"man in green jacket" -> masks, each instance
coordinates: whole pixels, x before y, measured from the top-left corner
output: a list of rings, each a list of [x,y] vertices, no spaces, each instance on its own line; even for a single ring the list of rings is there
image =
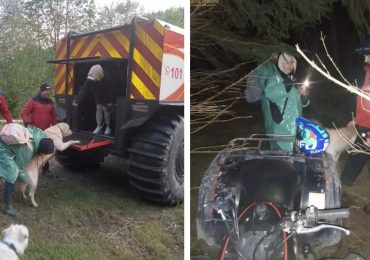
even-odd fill
[[[259,67],[256,71],[259,83],[263,90],[261,100],[262,110],[267,134],[280,135],[289,135],[294,136],[296,132],[296,125],[295,121],[297,117],[302,116],[302,106],[306,106],[309,105],[308,92],[304,86],[298,87],[293,76],[295,72],[297,63],[295,58],[291,55],[283,51],[278,57],[277,60],[272,58],[267,62]],[[271,149],[277,149],[289,151],[293,151],[293,142],[275,141],[270,143]]]
[[[15,186],[15,182],[18,178],[23,181],[27,180],[24,169],[36,153],[37,154],[50,154],[54,152],[54,142],[40,129],[34,127],[32,128],[27,128],[33,137],[29,145],[27,144],[18,144],[8,145],[0,140],[0,177],[5,178],[4,199],[5,205],[3,208],[3,212],[11,216],[17,216],[16,210],[12,206],[12,198]]]

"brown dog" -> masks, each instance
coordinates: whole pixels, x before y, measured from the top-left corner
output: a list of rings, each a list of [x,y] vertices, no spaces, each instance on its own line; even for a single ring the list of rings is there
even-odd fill
[[[79,143],[81,141],[71,140],[67,142],[63,142],[63,137],[71,135],[72,133],[68,124],[64,123],[59,123],[55,125],[44,130],[47,136],[53,140],[55,148],[53,154],[45,155],[35,155],[28,164],[25,168],[25,172],[27,177],[27,182],[22,182],[20,185],[20,189],[22,193],[24,199],[28,199],[25,193],[28,184],[30,188],[29,195],[31,202],[34,207],[39,207],[34,198],[34,196],[38,182],[38,178],[40,169],[55,155],[55,150],[63,151],[70,147],[71,145]]]

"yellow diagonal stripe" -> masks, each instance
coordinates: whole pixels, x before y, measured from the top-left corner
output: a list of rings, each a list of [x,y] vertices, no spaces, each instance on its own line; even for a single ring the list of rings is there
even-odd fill
[[[132,77],[131,79],[132,83],[136,88],[142,95],[145,99],[155,99],[154,95],[150,92],[150,91],[140,79],[136,74],[135,72],[132,72]]]
[[[71,58],[77,57],[76,56],[77,54],[83,45],[86,41],[88,37],[82,37],[84,38],[80,38],[77,44],[73,50],[72,49]]]
[[[160,76],[157,72],[152,66],[136,48],[134,49],[133,58],[134,60],[142,69],[154,83],[159,89],[160,83]]]
[[[59,94],[64,94],[65,88],[65,81],[64,79],[60,85],[60,87],[57,92]]]
[[[65,81],[63,81],[60,87],[57,92],[57,94],[63,94],[64,93],[65,85]]]
[[[114,36],[127,52],[129,52],[129,45],[130,45],[129,41],[122,31],[115,31],[111,33],[114,35]]]
[[[135,34],[139,39],[148,49],[161,63],[163,54],[162,48],[152,39],[148,33],[146,33],[144,29],[138,24],[137,24],[135,32]]]
[[[73,91],[73,87],[71,87],[71,84],[73,80],[74,70],[74,68],[71,68],[70,71],[70,77],[68,79],[68,94],[71,95],[72,95]]]
[[[61,75],[55,78],[54,83],[55,85],[62,77],[63,79],[59,89],[57,91],[58,94],[63,94],[65,89],[65,76],[66,70],[64,66],[61,71],[62,72],[64,72]],[[74,69],[72,66],[70,69],[70,73],[71,77],[69,77],[69,82],[71,82],[73,78],[72,78],[74,74]],[[69,92],[71,92],[70,89]],[[58,75],[60,74],[59,72]]]
[[[56,56],[57,60],[63,59],[65,57],[66,53],[66,46],[68,45],[64,45],[64,46],[58,57],[57,58]],[[59,50],[60,46],[64,43],[62,42],[61,42],[58,47],[57,50]]]
[[[62,65],[63,67],[55,77],[55,81],[56,83],[60,81],[62,77],[65,77],[65,71],[66,73],[65,65]]]
[[[93,38],[93,39],[89,44],[85,51],[82,53],[81,58],[85,57],[89,57],[90,53],[92,50],[96,45],[99,42],[101,35],[98,35]]]
[[[62,87],[58,89],[57,94],[63,94],[64,90],[64,87]]]
[[[154,26],[155,29],[162,35],[164,35],[164,31],[165,31],[164,27],[156,20],[153,26]]]
[[[121,56],[117,51],[112,45],[108,39],[104,36],[103,38],[102,36],[100,43],[101,41],[102,45],[107,51],[111,57],[113,57],[120,58]]]

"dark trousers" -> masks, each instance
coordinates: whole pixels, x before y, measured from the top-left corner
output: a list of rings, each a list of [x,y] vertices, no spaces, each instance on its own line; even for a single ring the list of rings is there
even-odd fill
[[[5,183],[4,192],[3,197],[4,195],[4,201],[7,207],[8,206],[10,205],[12,200],[12,196],[14,192],[15,188],[15,184],[10,183],[6,181]]]
[[[352,186],[354,182],[359,175],[363,169],[365,165],[370,158],[370,155],[361,153],[356,153],[358,154],[350,154],[348,158],[347,162],[342,173],[341,178],[342,184]],[[365,128],[359,127],[358,130],[359,134],[370,132],[370,128]],[[363,142],[360,137],[357,137],[356,141],[355,139],[355,144],[358,144],[363,145]]]

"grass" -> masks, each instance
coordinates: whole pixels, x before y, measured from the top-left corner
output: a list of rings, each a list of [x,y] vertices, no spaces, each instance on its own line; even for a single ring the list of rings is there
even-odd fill
[[[23,259],[163,259],[183,259],[183,244],[184,214],[183,205],[170,208],[154,204],[143,199],[129,185],[127,176],[121,173],[124,166],[122,162],[115,162],[116,166],[105,165],[101,168],[90,172],[74,174],[66,171],[54,161],[52,169],[60,178],[53,181],[42,176],[35,198],[39,205],[39,209],[34,209],[20,199],[18,194],[14,201],[14,205],[21,215],[17,221],[4,215],[0,219],[0,224],[3,229],[13,222],[25,224],[30,232],[30,242]]]
[[[100,252],[100,248],[96,245],[86,245],[79,243],[72,244],[64,242],[41,242],[40,244],[32,246],[28,250],[33,251],[33,255],[35,259],[47,259],[57,255],[57,259],[87,259],[92,257],[95,259],[105,259],[105,256]]]

